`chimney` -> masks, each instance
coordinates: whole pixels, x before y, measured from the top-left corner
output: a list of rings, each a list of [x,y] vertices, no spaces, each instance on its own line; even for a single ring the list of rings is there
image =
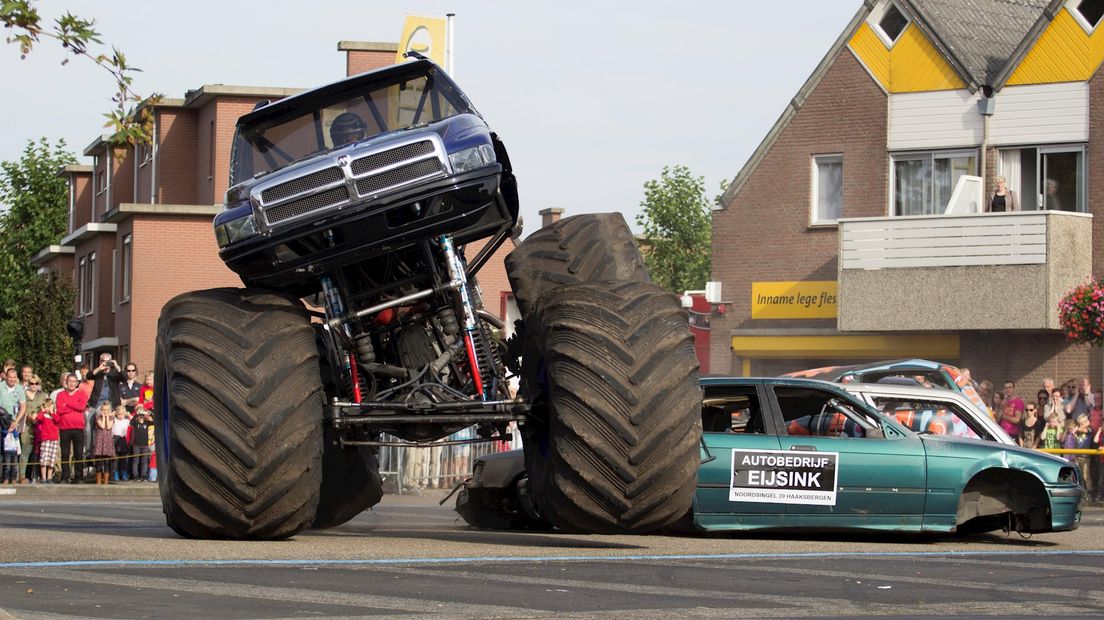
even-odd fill
[[[382,67],[391,65],[395,63],[398,47],[397,43],[382,42],[338,41],[338,51],[346,52],[346,73],[347,77]]]
[[[538,212],[542,219],[541,228],[546,227],[560,220],[561,217],[564,210],[563,208],[547,208]]]

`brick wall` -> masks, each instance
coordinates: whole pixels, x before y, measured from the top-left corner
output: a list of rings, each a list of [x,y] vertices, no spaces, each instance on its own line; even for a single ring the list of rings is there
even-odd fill
[[[197,124],[195,111],[181,108],[160,108],[158,112],[159,145],[156,164],[156,180],[157,204],[197,204],[196,185],[197,168],[196,163]]]
[[[476,276],[482,293],[482,297],[485,309],[503,319],[504,312],[501,303],[503,291],[510,294],[511,290],[506,274],[504,263],[505,256],[511,252],[516,247],[512,240],[507,239],[499,249],[491,256]],[[469,261],[475,257],[489,239],[484,239],[467,244],[465,248],[465,256]]]
[[[93,199],[92,177],[91,173],[71,173],[70,191],[75,195],[74,210],[71,232],[88,223],[91,218]]]
[[[194,290],[228,286],[241,287],[241,280],[220,261],[210,217],[188,217],[140,214],[132,217],[134,256],[133,260],[134,270],[131,301],[129,311],[131,315],[130,358],[143,371],[153,368],[157,320],[163,305],[178,293]]]
[[[350,50],[346,52],[347,56],[346,61],[346,76],[352,76],[382,67],[391,65],[395,63],[396,53],[394,50],[387,51],[371,50]]]
[[[80,297],[79,262],[95,253],[95,272],[93,308],[92,314],[84,317],[84,341],[88,342],[96,339],[114,336],[114,317],[111,304],[112,280],[112,250],[114,246],[114,234],[104,233],[95,235],[76,244],[74,255],[74,281],[77,286],[77,295],[76,304],[79,312]]]
[[[135,153],[133,148],[123,149],[109,149],[113,152],[111,190],[111,203],[108,208],[116,208],[119,204],[134,202]],[[102,216],[103,211],[99,211],[97,215]]]
[[[843,154],[843,217],[884,216],[887,212],[887,97],[848,50],[841,50],[824,76],[726,209],[713,214],[713,254],[712,279],[723,282],[724,297],[733,303],[728,315],[713,320],[710,361],[713,372],[732,372],[729,335],[734,328],[835,328],[835,320],[750,320],[751,282],[759,281],[836,280],[837,274],[838,233],[836,227],[810,228],[812,157],[819,154]]]

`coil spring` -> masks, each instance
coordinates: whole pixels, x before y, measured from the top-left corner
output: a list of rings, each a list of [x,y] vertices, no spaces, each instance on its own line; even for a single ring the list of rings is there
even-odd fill
[[[500,352],[497,346],[493,346],[491,336],[491,328],[485,321],[480,320],[476,330],[473,335],[473,341],[476,357],[481,375],[485,386],[494,386],[500,391],[503,387],[503,380],[500,370],[503,366]],[[492,394],[493,398],[498,394]]]

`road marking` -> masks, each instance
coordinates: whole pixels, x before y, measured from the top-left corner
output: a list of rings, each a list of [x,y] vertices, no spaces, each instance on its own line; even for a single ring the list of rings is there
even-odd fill
[[[862,558],[895,558],[984,557],[1030,556],[1035,557],[1104,556],[1104,550],[1051,550],[963,551],[942,551],[830,552],[695,554],[660,554],[608,556],[492,556],[357,559],[244,559],[222,560],[80,560],[24,562],[0,562],[0,570],[12,568],[57,568],[80,567],[140,566],[190,567],[215,566],[299,566],[306,565],[329,566],[495,563],[542,562],[613,562],[691,560],[764,560],[826,558],[833,559]]]

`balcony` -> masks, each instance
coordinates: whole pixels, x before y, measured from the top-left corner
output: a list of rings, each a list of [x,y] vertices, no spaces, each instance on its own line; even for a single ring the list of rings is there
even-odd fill
[[[1092,274],[1092,215],[1051,210],[1010,213],[839,219],[838,324],[839,331],[935,331],[1005,329],[1028,330],[1059,330],[1058,300],[1073,287],[1089,280]]]

